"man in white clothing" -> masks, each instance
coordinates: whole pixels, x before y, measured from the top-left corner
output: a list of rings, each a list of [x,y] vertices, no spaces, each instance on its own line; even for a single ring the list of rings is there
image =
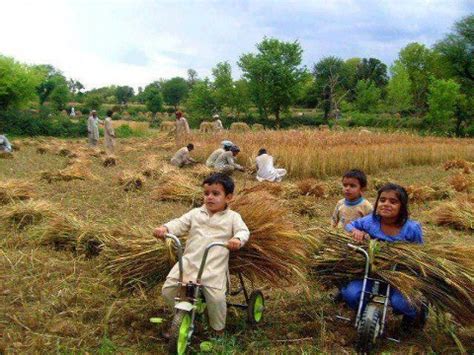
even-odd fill
[[[267,153],[266,149],[263,148],[259,150],[258,155],[256,159],[257,171],[257,175],[256,177],[258,181],[280,182],[287,172],[285,169],[275,168],[273,164],[273,157]]]
[[[206,166],[213,168],[217,159],[220,155],[226,151],[229,151],[233,144],[231,141],[225,140],[221,142],[222,147],[217,149],[211,153],[206,162]]]

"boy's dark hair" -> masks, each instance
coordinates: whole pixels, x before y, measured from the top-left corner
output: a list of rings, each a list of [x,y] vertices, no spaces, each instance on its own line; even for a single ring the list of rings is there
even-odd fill
[[[108,117],[112,117],[113,113],[113,111],[112,110],[108,110],[106,113]]]
[[[191,143],[190,142],[187,146],[188,150],[191,150],[189,151],[194,150],[194,145]]]
[[[374,218],[377,216],[377,212],[379,200],[382,192],[390,191],[394,191],[401,203],[399,215],[396,222],[399,226],[403,226],[407,222],[409,213],[408,210],[408,200],[409,200],[407,191],[401,186],[397,184],[391,183],[387,183],[378,190],[377,197],[374,208],[373,213]]]
[[[261,148],[258,153],[258,156],[265,154],[267,154],[267,150],[265,148]]]
[[[233,179],[229,176],[221,173],[213,173],[205,179],[204,180],[202,184],[203,185],[208,184],[206,185],[219,184],[223,187],[225,194],[226,195],[231,194],[234,192],[235,186]]]
[[[240,152],[240,148],[238,146],[234,145],[230,148],[230,151],[235,152]]]
[[[343,179],[346,178],[353,178],[358,180],[361,187],[362,188],[368,187],[367,186],[367,178],[364,172],[358,169],[352,169],[348,171],[343,175]]]

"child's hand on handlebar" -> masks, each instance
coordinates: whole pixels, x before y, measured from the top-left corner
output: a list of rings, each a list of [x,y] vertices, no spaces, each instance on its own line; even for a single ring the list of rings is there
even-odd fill
[[[233,238],[228,241],[227,246],[230,251],[236,251],[240,249],[241,245],[241,241],[237,238]]]
[[[356,242],[360,243],[364,241],[365,238],[366,240],[367,235],[366,233],[357,229],[353,229],[352,234],[351,232],[352,237]]]
[[[163,240],[165,239],[165,235],[169,232],[168,231],[167,227],[163,226],[161,226],[156,228],[155,229],[153,233],[153,234],[156,239]]]

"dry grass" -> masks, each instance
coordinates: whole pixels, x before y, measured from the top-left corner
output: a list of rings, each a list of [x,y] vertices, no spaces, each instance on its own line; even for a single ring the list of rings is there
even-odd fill
[[[297,184],[296,184],[301,194],[307,196],[312,196],[320,198],[325,197],[326,193],[326,189],[325,184],[318,181],[314,179],[308,178],[297,182]]]
[[[39,201],[33,201],[21,202],[23,201],[8,205],[0,211],[0,223],[4,228],[6,230],[11,229],[22,230],[29,226],[38,224],[45,220],[55,217],[58,213],[59,208],[46,201],[37,200]]]
[[[457,191],[460,192],[471,192],[472,188],[474,185],[474,178],[470,175],[462,173],[458,173],[458,174],[452,176],[449,180],[450,185]]]
[[[158,201],[179,201],[187,203],[191,203],[191,205],[196,206],[202,204],[202,189],[196,180],[182,174],[177,170],[176,173],[172,173],[172,178],[162,178],[159,185],[152,190],[151,195],[151,199]]]
[[[474,260],[471,256],[474,251],[474,247],[452,242],[434,242],[424,245],[419,245],[403,243],[381,243],[372,239],[366,246],[371,258],[372,272],[374,276],[386,281],[401,292],[412,304],[419,305],[420,299],[425,298],[438,309],[452,314],[462,324],[472,324],[474,320]],[[364,262],[361,256],[347,247],[347,243],[353,241],[348,236],[325,230],[325,235],[318,238],[319,245],[313,263],[313,271],[320,282],[339,286],[354,279],[361,278],[363,274]],[[391,270],[396,263],[397,270]]]
[[[148,155],[143,158],[142,163],[142,169],[141,171],[143,175],[149,178],[154,178],[158,176],[158,170],[160,165],[159,158],[158,156],[153,154],[154,155]]]
[[[424,202],[434,200],[439,200],[452,198],[456,192],[450,187],[445,185],[435,185],[431,186],[423,185],[410,185],[406,187],[409,198],[411,202]]]
[[[102,165],[105,167],[109,167],[116,166],[117,164],[117,158],[114,156],[108,156],[102,160]]]
[[[240,191],[240,194],[246,194],[254,192],[264,191],[274,196],[281,196],[284,192],[284,187],[281,183],[277,183],[265,181],[261,182],[259,182],[255,183],[248,187],[246,187]]]
[[[431,212],[431,214],[436,224],[452,227],[456,229],[470,231],[474,231],[474,202],[473,198],[461,197],[453,201],[442,203]]]
[[[3,152],[5,151],[0,151],[0,159],[14,159],[14,157],[13,153]]]
[[[0,181],[0,205],[9,203],[18,200],[27,200],[33,198],[35,195],[35,185],[31,182],[26,180],[10,179],[4,181]]]
[[[459,159],[453,159],[455,160],[450,160],[445,162],[443,166],[446,171],[452,169],[462,169],[464,173],[468,173],[467,174],[471,173],[472,163],[465,161],[467,160]]]
[[[46,171],[41,172],[41,178],[51,183],[55,181],[61,181],[84,180],[90,180],[92,181],[97,180],[97,177],[90,172],[89,163],[90,162],[86,161],[77,160],[65,168],[57,171],[56,172]]]
[[[142,189],[144,185],[145,181],[145,177],[144,177],[140,174],[132,171],[126,170],[121,172],[120,172],[117,177],[119,185],[121,185],[124,191],[128,192],[131,191],[136,191]]]

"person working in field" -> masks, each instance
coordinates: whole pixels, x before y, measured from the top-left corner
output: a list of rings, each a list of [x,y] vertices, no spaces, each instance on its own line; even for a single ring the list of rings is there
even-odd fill
[[[90,115],[88,119],[87,125],[89,144],[90,147],[96,147],[98,143],[99,135],[99,123],[104,123],[98,118],[96,110],[92,110]]]
[[[357,219],[365,216],[371,213],[373,210],[372,204],[363,197],[363,193],[366,189],[367,185],[367,178],[364,172],[356,169],[352,169],[344,174],[342,180],[344,199],[339,200],[333,213],[332,222],[333,227],[338,227],[342,228],[347,224]]]
[[[7,153],[12,153],[13,149],[11,144],[8,139],[5,135],[0,135],[0,152]]]
[[[266,148],[261,148],[258,153],[258,155],[256,158],[256,164],[257,172],[256,179],[261,182],[264,181],[277,182],[281,182],[282,178],[286,175],[287,171],[281,168],[275,168],[273,164],[273,157],[267,153]]]
[[[164,239],[166,232],[179,236],[189,234],[184,251],[183,259],[184,281],[196,280],[199,267],[206,247],[212,242],[228,242],[228,249],[218,248],[211,249],[208,256],[206,269],[202,277],[203,291],[206,301],[210,326],[218,335],[224,332],[227,311],[226,298],[226,284],[228,272],[229,251],[235,251],[241,248],[249,239],[249,230],[238,213],[229,209],[228,204],[233,199],[234,185],[232,178],[226,175],[214,173],[203,181],[204,206],[194,209],[180,217],[169,222],[155,229],[154,236],[159,239]],[[162,289],[163,296],[172,307],[178,288],[178,277],[179,273],[178,264],[175,264],[167,277]],[[170,336],[166,332],[165,337]]]
[[[190,143],[188,145],[179,149],[172,158],[170,162],[171,162],[171,164],[180,168],[184,166],[189,165],[196,163],[194,159],[190,157],[190,152],[195,149],[194,148],[194,144]]]
[[[214,123],[214,128],[216,131],[220,131],[224,130],[224,128],[221,119],[220,121],[220,116],[218,114],[214,114],[216,115],[213,115]]]
[[[180,111],[175,112],[176,118],[176,128],[175,126],[176,134],[176,144],[177,146],[181,146],[184,142],[186,142],[190,133],[190,128],[187,119],[182,115],[184,114]]]
[[[231,141],[225,140],[220,143],[222,147],[217,149],[211,153],[211,154],[206,161],[206,166],[213,168],[217,159],[220,155],[226,151],[229,151],[233,144]]]
[[[226,174],[231,175],[235,170],[244,171],[246,170],[240,165],[236,163],[234,158],[239,154],[240,150],[239,146],[233,145],[229,151],[225,151],[224,153],[220,154],[215,163],[214,166],[217,172]]]
[[[108,155],[109,154],[114,154],[115,142],[115,132],[112,123],[112,116],[113,112],[112,110],[108,110],[107,112],[107,116],[104,122],[104,129],[105,145],[105,149]]]
[[[349,223],[345,225],[345,230],[350,233],[355,241],[361,242],[366,238],[372,238],[387,242],[423,243],[423,236],[421,225],[417,222],[409,219],[408,206],[408,194],[404,188],[390,182],[379,189],[373,213]],[[390,296],[390,302],[394,312],[403,315],[402,325],[402,329],[407,330],[414,328],[421,328],[424,324],[426,318],[425,309],[419,311],[411,304],[403,296],[398,290],[392,289]],[[341,295],[343,300],[353,309],[357,309],[361,295],[362,286],[363,280],[354,280],[341,289]],[[372,289],[372,281],[368,280],[368,289]]]

